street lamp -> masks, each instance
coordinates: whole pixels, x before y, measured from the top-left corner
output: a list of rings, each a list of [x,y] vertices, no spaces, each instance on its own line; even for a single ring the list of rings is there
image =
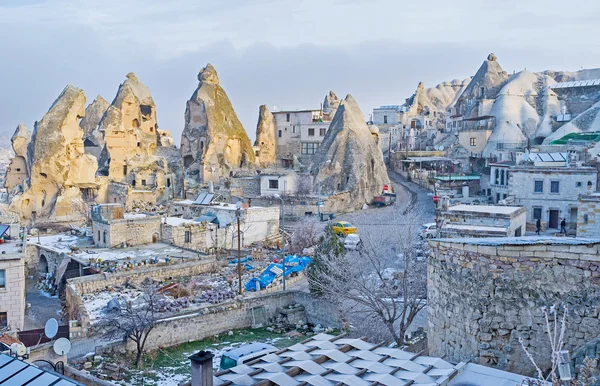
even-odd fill
[[[278,194],[274,194],[274,197],[280,200],[281,202],[281,222],[282,240],[282,244],[281,248],[282,252],[282,264],[283,268],[282,275],[282,279],[283,291],[287,290],[286,289],[286,280],[285,275],[286,271],[285,260],[285,240],[284,217],[284,201],[282,197]]]
[[[238,275],[239,287],[239,291],[240,297],[242,294],[242,273],[241,258],[241,254],[240,223],[240,219],[242,203],[240,200],[236,204],[237,229],[237,239],[238,249],[237,254],[238,258],[237,265]]]

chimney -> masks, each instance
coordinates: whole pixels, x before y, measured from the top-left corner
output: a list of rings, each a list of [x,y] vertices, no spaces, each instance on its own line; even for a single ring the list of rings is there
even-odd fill
[[[209,181],[208,186],[208,193],[213,194],[214,192],[214,185],[213,181]]]
[[[191,369],[192,377],[191,386],[213,386],[213,366],[212,360],[214,356],[211,352],[207,351],[200,351],[192,355],[188,358],[191,360]]]

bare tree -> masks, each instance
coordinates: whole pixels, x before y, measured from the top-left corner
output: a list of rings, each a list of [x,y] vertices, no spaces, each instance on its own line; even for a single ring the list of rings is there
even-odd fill
[[[291,239],[291,253],[296,254],[302,253],[304,249],[312,247],[317,244],[320,232],[318,222],[311,218],[307,218],[299,222],[295,227],[295,229]]]
[[[120,304],[114,309],[109,311],[104,319],[100,322],[99,326],[107,329],[110,337],[122,336],[126,340],[130,340],[134,342],[136,346],[136,364],[137,368],[142,368],[142,357],[148,336],[155,326],[157,321],[155,313],[155,308],[158,295],[157,287],[152,284],[145,284],[143,287],[143,293],[138,299]]]
[[[305,197],[311,194],[313,188],[312,179],[310,174],[298,174],[296,181],[296,189],[295,193],[297,197]]]
[[[373,241],[367,236],[363,237],[364,245],[356,251],[347,251],[343,253],[316,253],[327,243],[331,244],[331,235],[327,234],[320,240],[315,256],[313,266],[308,272],[309,282],[313,291],[337,302],[350,314],[359,315],[370,324],[375,320],[379,320],[389,332],[392,339],[399,345],[404,345],[406,333],[417,315],[426,305],[426,265],[424,259],[417,258],[417,223],[414,215],[409,214],[405,217],[406,223],[394,237],[398,247],[395,253],[377,253],[374,246],[386,240]],[[336,248],[328,248],[335,252]]]

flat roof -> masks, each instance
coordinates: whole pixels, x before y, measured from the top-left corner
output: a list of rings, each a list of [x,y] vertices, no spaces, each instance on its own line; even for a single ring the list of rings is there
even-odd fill
[[[448,224],[447,224],[442,227],[442,231],[447,229],[454,230],[478,231],[491,232],[497,232],[504,233],[508,231],[508,228],[504,227],[483,226],[471,225]]]
[[[522,206],[506,206],[484,205],[475,205],[460,204],[451,206],[446,210],[451,211],[461,211],[465,212],[486,213],[493,214],[491,213],[500,214],[511,214],[522,209]]]
[[[437,241],[449,243],[477,245],[491,246],[514,245],[581,245],[600,244],[600,239],[575,238],[565,237],[539,236],[525,236],[521,237],[503,237],[481,238],[439,238],[434,240]]]

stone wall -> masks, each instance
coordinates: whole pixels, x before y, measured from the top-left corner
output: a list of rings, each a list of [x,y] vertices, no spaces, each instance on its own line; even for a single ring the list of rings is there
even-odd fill
[[[3,270],[5,275],[5,286],[0,288],[0,313],[6,312],[8,319],[7,323],[10,328],[9,333],[15,333],[19,330],[23,330],[24,326],[25,302],[25,276],[23,259],[19,256],[9,257],[11,258],[0,257],[0,270]]]
[[[231,194],[235,196],[244,197],[255,197],[260,195],[260,179],[257,175],[256,177],[249,177],[231,178]]]
[[[98,221],[93,221],[93,237],[96,244],[100,247],[118,247],[126,244],[132,246],[143,244],[147,244],[160,241],[161,225],[161,218],[158,216],[149,216],[141,218],[113,220],[107,223]]]
[[[159,281],[171,277],[191,276],[214,271],[218,268],[217,263],[213,261],[200,261],[197,260],[169,265],[159,265],[137,269],[132,271],[128,271],[113,273],[107,273],[85,276],[67,280],[66,293],[66,304],[69,318],[72,320],[79,320],[81,324],[83,333],[86,334],[90,326],[90,318],[84,306],[82,298],[84,294],[97,292],[105,289],[109,287],[121,286],[128,282],[135,284],[141,283],[144,279],[149,278]]]
[[[219,232],[217,226],[213,224],[195,223],[185,223],[178,226],[174,226],[162,223],[161,228],[161,238],[162,242],[179,247],[208,253],[212,248],[216,247],[216,241],[218,240],[218,236],[213,232]],[[220,244],[224,244],[225,238],[224,232],[221,232],[223,237]],[[189,238],[186,238],[186,232],[189,232]]]
[[[321,299],[311,297],[308,293],[296,291],[285,291],[252,297],[234,303],[217,305],[205,308],[201,312],[164,319],[160,321],[150,334],[147,343],[147,349],[152,350],[161,347],[168,347],[187,342],[199,340],[235,329],[247,328],[252,326],[252,308],[263,307],[267,318],[275,318],[278,314],[278,309],[291,304],[302,304],[305,308],[308,319],[311,323],[329,327],[342,328],[341,320],[336,318],[339,314],[329,303]],[[134,346],[129,341],[127,349],[131,351],[135,350]]]
[[[26,245],[25,252],[25,263],[28,275],[37,274],[54,273],[57,271],[58,267],[66,255],[63,251],[57,250],[50,247],[44,247],[33,243],[37,241],[37,237],[30,237],[30,239]]]
[[[585,238],[600,238],[600,194],[595,195],[588,195],[580,196],[578,203],[577,218],[577,236]]]
[[[550,359],[548,338],[545,332],[545,321],[541,307],[568,303],[569,311],[564,349],[571,350],[600,335],[600,321],[598,317],[600,309],[600,243],[578,239],[522,237],[518,238],[475,239],[467,243],[456,243],[449,240],[431,241],[431,253],[428,262],[428,336],[429,355],[444,356],[451,361],[471,360],[475,362],[522,374],[531,374],[533,369],[517,340],[521,337],[542,369],[548,369]]]

